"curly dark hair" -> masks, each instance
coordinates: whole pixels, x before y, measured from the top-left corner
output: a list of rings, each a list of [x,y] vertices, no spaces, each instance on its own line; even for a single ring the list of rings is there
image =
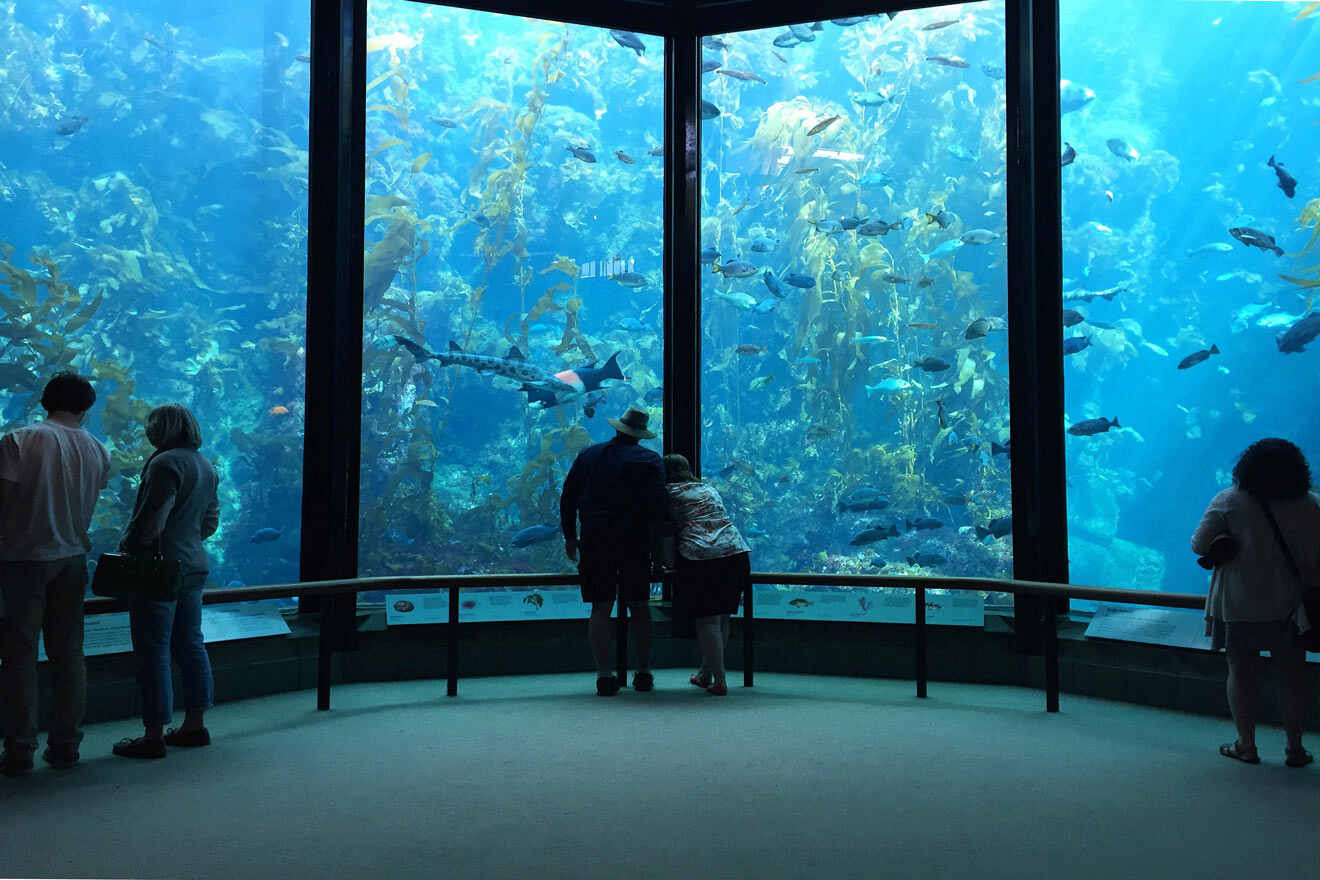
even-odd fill
[[[49,412],[65,411],[75,413],[82,413],[90,409],[96,400],[96,394],[89,381],[76,373],[67,371],[57,374],[45,385],[40,403]]]
[[[1264,438],[1253,443],[1242,453],[1232,472],[1234,484],[1254,496],[1268,499],[1279,498],[1296,498],[1308,492],[1311,486],[1311,471],[1303,453],[1294,443],[1281,438]]]

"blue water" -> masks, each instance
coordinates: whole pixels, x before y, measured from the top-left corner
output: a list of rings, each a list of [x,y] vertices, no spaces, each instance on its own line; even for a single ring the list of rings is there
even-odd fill
[[[1124,318],[1138,322],[1141,334],[1123,333],[1132,349],[1099,348],[1067,359],[1067,412],[1070,422],[1094,416],[1117,416],[1127,430],[1094,437],[1067,437],[1073,582],[1204,592],[1205,574],[1195,566],[1187,542],[1207,502],[1223,486],[1240,451],[1260,436],[1287,436],[1316,458],[1316,416],[1306,403],[1318,390],[1312,353],[1281,355],[1272,340],[1284,327],[1233,329],[1233,314],[1247,304],[1269,304],[1261,315],[1304,312],[1305,300],[1277,274],[1298,274],[1318,261],[1296,255],[1311,237],[1296,224],[1307,201],[1316,196],[1317,86],[1298,82],[1316,72],[1314,22],[1292,22],[1302,4],[1164,3],[1154,15],[1149,4],[1068,2],[1062,5],[1061,75],[1096,91],[1092,104],[1063,118],[1063,137],[1078,149],[1078,162],[1064,169],[1064,275],[1080,288],[1132,287],[1113,301],[1080,306],[1090,317],[1111,322]],[[1272,234],[1288,256],[1246,249],[1226,233],[1246,213],[1252,226]],[[1299,181],[1295,198],[1286,198],[1265,162],[1275,154]],[[1111,155],[1104,142],[1111,137],[1124,138],[1143,155],[1133,164]],[[1214,343],[1223,353],[1186,371],[1175,369],[1181,358]],[[1189,257],[1186,252],[1211,241],[1230,244],[1233,251]],[[1166,358],[1141,345],[1142,339],[1167,350]],[[1260,277],[1215,280],[1241,270]],[[1093,222],[1114,230],[1097,234]]]
[[[703,74],[703,97],[721,110],[702,126],[702,244],[756,268],[748,279],[725,278],[702,266],[703,473],[719,490],[763,569],[1011,574],[1011,542],[976,534],[1011,511],[1008,458],[990,451],[1009,435],[1007,335],[1000,324],[969,341],[972,321],[1005,317],[1005,153],[1003,4],[982,1],[872,18],[848,29],[826,22],[810,44],[775,48],[780,29],[733,34],[703,56],[745,77]],[[367,197],[403,200],[367,226],[368,261],[401,216],[415,235],[364,318],[361,574],[567,569],[558,541],[511,547],[518,530],[557,522],[558,488],[577,448],[612,435],[606,419],[641,405],[659,430],[662,368],[661,229],[663,102],[662,40],[644,34],[641,57],[604,31],[391,0],[371,3],[367,153]],[[92,531],[98,552],[118,539],[144,453],[142,408],[173,400],[195,409],[222,476],[222,529],[210,545],[215,583],[283,581],[297,576],[302,439],[308,65],[306,4],[265,2],[217,13],[160,3],[118,7],[43,0],[0,12],[7,74],[0,88],[0,240],[15,247],[14,268],[43,277],[28,252],[49,252],[81,294],[42,317],[56,334],[78,306],[104,290],[102,309],[69,336],[72,366],[92,376],[102,397],[87,423],[116,451],[115,476]],[[1176,591],[1205,589],[1185,541],[1247,442],[1277,433],[1315,456],[1312,354],[1280,355],[1262,317],[1302,314],[1307,304],[1278,273],[1299,275],[1320,260],[1295,256],[1311,236],[1297,221],[1314,190],[1320,97],[1311,21],[1292,22],[1302,4],[1064,2],[1061,74],[1097,94],[1062,125],[1079,158],[1063,171],[1065,290],[1125,288],[1115,299],[1076,306],[1117,329],[1070,328],[1093,346],[1066,359],[1067,422],[1116,415],[1123,427],[1094,437],[1066,437],[1073,581]],[[439,353],[453,341],[479,355],[521,354],[548,374],[620,353],[624,379],[542,410],[509,379],[413,358],[392,340],[396,333]],[[53,355],[10,339],[5,355],[38,378],[54,371]],[[1226,233],[1240,223],[1273,233],[1288,257],[1243,248]],[[30,390],[0,389],[5,430],[36,416]],[[919,256],[975,228],[1000,237],[926,262]],[[819,226],[852,216],[901,224],[881,237]],[[881,511],[840,511],[839,501],[859,489],[875,489],[891,503]],[[1300,181],[1295,199],[1285,199],[1265,161],[1274,153]],[[774,297],[760,276],[806,274],[815,284]],[[645,282],[633,288],[595,271],[599,260],[621,260]],[[895,525],[901,534],[873,544],[849,543],[864,528]],[[1214,342],[1223,353],[1185,372],[1177,361]],[[1141,155],[1128,163],[1105,147],[1121,137]],[[279,541],[254,545],[252,533],[282,527]],[[1214,241],[1232,248],[1189,258],[1186,251]],[[88,122],[66,137],[54,128],[75,115]],[[854,95],[882,92],[881,106],[860,106]],[[950,364],[934,372],[912,365],[930,357]],[[586,146],[597,161],[583,163],[568,148]],[[925,218],[942,206],[948,230]],[[926,59],[964,58],[965,69]],[[923,516],[939,528],[908,529]]]

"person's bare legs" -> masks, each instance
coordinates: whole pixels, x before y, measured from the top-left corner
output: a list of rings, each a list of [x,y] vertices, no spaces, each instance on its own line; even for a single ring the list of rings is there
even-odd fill
[[[614,635],[611,614],[614,602],[610,601],[593,602],[588,625],[588,633],[594,661],[596,665],[598,677],[610,676],[614,675]]]
[[[1242,753],[1249,755],[1256,752],[1255,734],[1256,720],[1259,708],[1262,673],[1262,661],[1257,652],[1232,653],[1227,653],[1228,673],[1226,686],[1228,701],[1238,733],[1237,746]]]
[[[1280,679],[1281,711],[1287,739],[1287,752],[1299,755],[1304,751],[1302,739],[1309,710],[1313,683],[1313,671],[1307,666],[1305,650],[1301,644],[1295,643],[1285,651],[1273,652],[1278,654],[1275,664],[1278,668]]]
[[[630,613],[629,630],[629,635],[635,647],[637,659],[636,672],[649,672],[650,668],[652,633],[652,621],[649,608],[649,601],[627,603]]]
[[[694,622],[702,660],[703,675],[707,674],[712,675],[715,686],[726,686],[726,673],[724,665],[724,637],[721,624],[721,615],[696,618]]]

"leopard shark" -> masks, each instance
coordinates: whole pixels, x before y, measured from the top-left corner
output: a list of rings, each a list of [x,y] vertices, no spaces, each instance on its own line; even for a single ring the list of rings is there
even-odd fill
[[[514,345],[504,357],[468,353],[451,340],[448,353],[433,353],[404,337],[393,335],[394,340],[412,353],[417,360],[435,359],[445,366],[452,365],[466,366],[481,372],[489,372],[521,383],[520,391],[529,392],[529,402],[540,402],[544,407],[561,395],[566,397],[596,391],[606,379],[626,379],[617,362],[619,352],[614,353],[600,368],[594,362],[575,368],[552,373],[527,363],[525,355]]]
[[[475,354],[464,351],[459,345],[451,340],[449,350],[443,353],[432,353],[420,345],[402,336],[394,335],[393,339],[413,354],[418,361],[433,359],[445,366],[455,365],[468,367],[482,373],[488,372],[518,382],[527,387],[553,393],[576,393],[582,389],[556,377],[553,373],[527,363],[525,356],[516,346],[511,347],[504,357]]]

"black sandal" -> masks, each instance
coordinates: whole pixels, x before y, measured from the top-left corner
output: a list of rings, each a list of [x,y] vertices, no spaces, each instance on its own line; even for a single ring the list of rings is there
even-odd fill
[[[1308,751],[1303,748],[1297,751],[1286,750],[1286,757],[1285,764],[1289,767],[1302,767],[1314,761],[1314,756]]]
[[[1260,764],[1260,759],[1255,749],[1248,751],[1241,748],[1237,741],[1232,743],[1221,745],[1219,750],[1221,755],[1250,764]]]

